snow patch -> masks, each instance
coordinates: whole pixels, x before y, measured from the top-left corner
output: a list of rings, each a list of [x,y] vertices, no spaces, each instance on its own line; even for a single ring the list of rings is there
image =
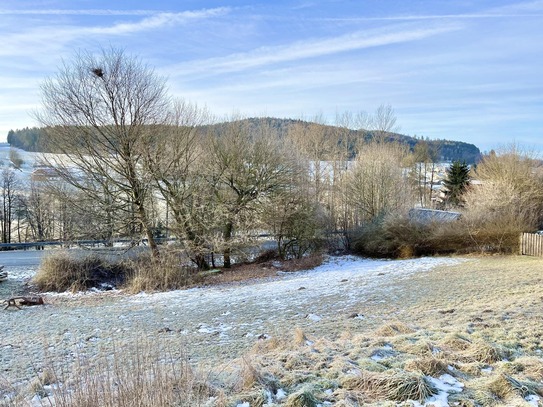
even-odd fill
[[[525,399],[530,406],[532,406],[536,407],[540,406],[539,401],[540,401],[540,397],[536,395],[530,395],[525,398]]]
[[[275,396],[276,400],[279,401],[280,401],[286,398],[287,396],[285,392],[282,388],[279,388],[276,393]]]
[[[410,401],[414,407],[449,407],[448,398],[449,394],[462,392],[464,386],[465,385],[449,374],[444,374],[437,378],[426,376],[426,379],[434,385],[439,393],[426,399],[423,404],[416,401]]]

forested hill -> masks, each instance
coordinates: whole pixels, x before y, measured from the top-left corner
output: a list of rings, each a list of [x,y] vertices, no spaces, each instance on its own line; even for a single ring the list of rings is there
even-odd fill
[[[264,118],[246,119],[249,131],[260,132],[262,126],[269,128],[280,138],[284,137],[297,126],[302,126],[308,131],[318,131],[323,132],[330,138],[334,137],[339,139],[346,136],[345,130],[338,127],[290,119]],[[481,152],[475,145],[459,141],[443,140],[425,140],[429,148],[438,152],[439,161],[450,161],[459,160],[471,164],[476,163],[480,158]],[[45,152],[46,133],[43,129],[34,127],[17,130],[10,130],[7,137],[7,141],[11,146],[32,152]],[[386,133],[386,139],[391,141],[395,140],[408,146],[412,151],[417,143],[421,142],[421,139],[396,133]],[[346,130],[351,140],[359,139],[370,140],[374,135],[371,131],[357,130]],[[211,126],[215,133],[220,133],[223,123]]]

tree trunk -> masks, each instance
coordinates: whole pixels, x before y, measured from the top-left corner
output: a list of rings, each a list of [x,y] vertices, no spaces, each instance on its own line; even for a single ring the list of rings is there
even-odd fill
[[[224,259],[223,264],[225,268],[230,268],[231,266],[231,249],[229,245],[229,243],[231,239],[233,231],[233,223],[232,221],[228,221],[225,226],[223,235],[224,241],[225,239],[226,246],[224,250]]]

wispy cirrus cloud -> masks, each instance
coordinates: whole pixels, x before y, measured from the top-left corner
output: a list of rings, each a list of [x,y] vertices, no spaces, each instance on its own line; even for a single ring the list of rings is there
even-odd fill
[[[514,18],[534,17],[535,18],[543,16],[543,0],[535,0],[537,1],[523,2],[493,8],[482,11],[470,13],[436,14],[420,14],[416,13],[412,14],[385,15],[379,16],[368,16],[319,18],[315,19],[319,21],[338,22],[351,22],[374,21],[390,21],[445,20],[468,20]]]
[[[229,13],[230,9],[226,7],[189,11],[185,11],[174,13],[160,13],[131,22],[120,22],[112,25],[92,26],[58,25],[60,26],[44,25],[28,29],[23,32],[4,33],[0,50],[0,56],[32,55],[33,51],[39,54],[46,52],[55,52],[61,49],[63,45],[78,39],[96,35],[113,36],[132,34],[188,23],[195,21],[218,17]]]
[[[175,66],[171,74],[175,75],[198,74],[209,74],[241,71],[267,65],[325,56],[344,52],[421,40],[426,38],[461,29],[461,25],[455,24],[441,25],[429,28],[397,27],[393,30],[387,31],[382,30],[358,31],[330,38],[312,39],[300,41],[285,45],[269,47],[260,47],[246,53],[235,53],[224,57],[201,60]]]
[[[464,20],[487,19],[503,18],[526,17],[543,17],[543,10],[539,13],[503,13],[481,14],[446,14],[424,15],[412,15],[390,16],[369,17],[337,18],[318,18],[317,21],[340,22],[384,21],[407,21],[430,20]]]
[[[226,7],[207,9],[195,11],[186,11],[178,13],[160,13],[133,23],[119,23],[109,27],[91,27],[87,29],[89,33],[101,34],[118,35],[148,30],[168,26],[185,23],[190,21],[216,17],[224,15],[228,13],[230,9]]]
[[[110,15],[115,16],[139,16],[159,14],[162,12],[150,10],[126,10],[104,9],[84,9],[80,10],[74,9],[0,9],[0,15],[64,15],[87,16],[106,16]]]

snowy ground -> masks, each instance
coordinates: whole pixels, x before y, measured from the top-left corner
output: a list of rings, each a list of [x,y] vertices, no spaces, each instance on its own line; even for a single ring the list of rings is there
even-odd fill
[[[279,273],[278,278],[229,285],[153,294],[126,295],[119,292],[45,295],[47,306],[0,311],[0,364],[3,376],[12,382],[29,378],[42,367],[51,363],[58,365],[81,357],[90,359],[97,354],[120,346],[130,349],[145,341],[162,341],[183,354],[190,354],[191,360],[206,362],[224,360],[238,356],[262,337],[290,335],[295,327],[302,327],[306,332],[321,336],[337,335],[341,329],[363,329],[378,326],[387,318],[395,317],[380,313],[381,307],[401,314],[401,304],[395,308],[389,303],[401,300],[398,284],[416,274],[430,273],[435,268],[459,263],[466,260],[447,258],[427,258],[398,261],[377,261],[348,256],[330,258],[326,263],[312,271],[293,273]],[[35,267],[6,267],[12,279],[13,288],[34,271]]]

